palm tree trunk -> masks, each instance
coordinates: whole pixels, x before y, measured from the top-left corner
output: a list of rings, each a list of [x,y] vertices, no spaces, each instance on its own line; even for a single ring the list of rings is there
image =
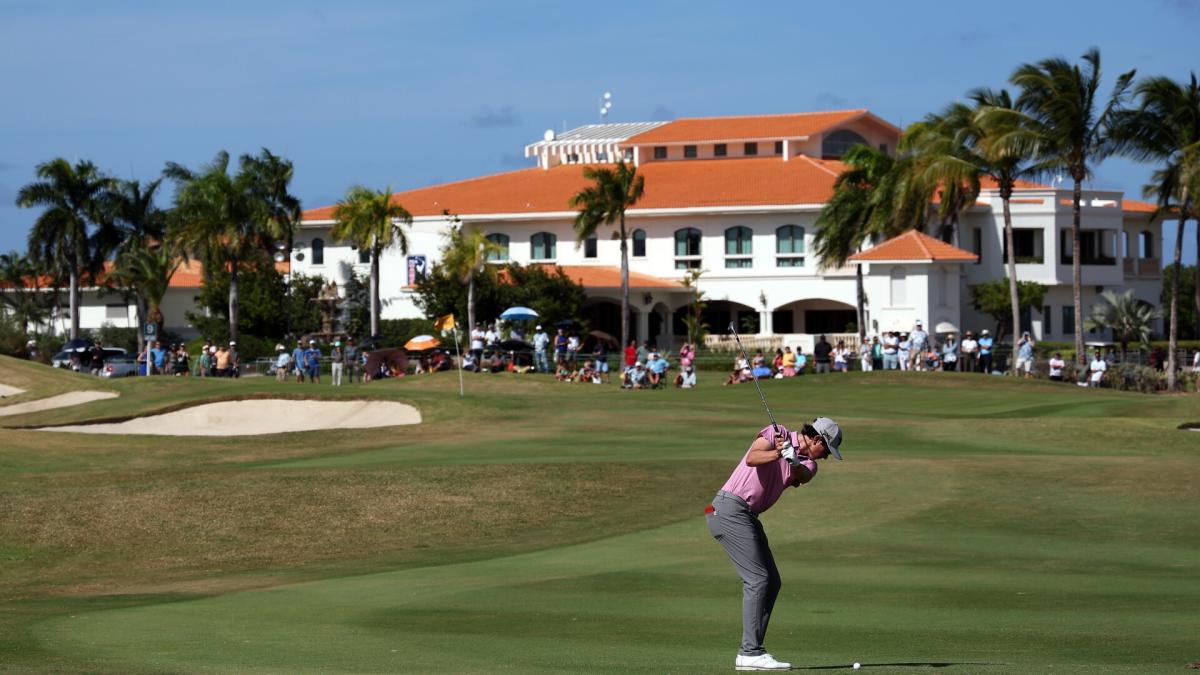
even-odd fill
[[[230,340],[235,342],[238,338],[239,279],[239,262],[237,256],[233,256],[231,263],[229,298],[229,326]]]
[[[1196,335],[1200,337],[1200,262],[1194,268],[1194,305],[1196,312],[1196,323],[1195,327]],[[1198,220],[1196,231],[1196,243],[1199,251],[1200,249],[1200,220]],[[1186,214],[1181,212],[1179,229],[1183,229],[1183,223],[1186,222]]]
[[[629,269],[627,240],[624,211],[622,209],[620,217],[620,241],[621,263],[621,286],[622,290],[621,311],[621,347],[623,351],[629,343],[629,332],[628,319],[630,302],[629,301]]]
[[[143,296],[140,293],[135,295],[135,305],[137,344],[138,354],[145,352],[145,342],[144,327],[147,315],[146,302]]]
[[[371,275],[370,281],[371,305],[370,319],[371,327],[371,336],[379,335],[380,295],[379,289],[380,263],[380,256],[381,250],[379,246],[375,246],[372,252]]]
[[[1183,187],[1182,202],[1175,240],[1173,259],[1174,273],[1172,277],[1169,322],[1169,341],[1167,371],[1167,384],[1169,392],[1175,392],[1176,380],[1178,337],[1178,298],[1182,268],[1181,264],[1183,233],[1189,206],[1189,199],[1187,188]]]
[[[70,273],[69,286],[70,337],[70,339],[75,339],[79,337],[80,325],[79,307],[80,303],[80,278],[78,266],[73,266]]]
[[[467,309],[468,321],[468,336],[476,325],[475,320],[475,293],[476,287],[474,270],[472,270],[472,274],[469,276],[468,287]]]
[[[1073,255],[1072,264],[1072,280],[1074,309],[1076,362],[1081,366],[1087,365],[1083,341],[1083,323],[1081,289],[1081,257],[1080,230],[1081,208],[1081,177],[1075,176],[1074,181],[1073,197],[1072,244]]]
[[[857,320],[860,343],[865,339],[865,334],[866,330],[865,323],[865,296],[862,264],[856,264],[856,271]]]
[[[1018,286],[1015,267],[1015,253],[1014,238],[1009,198],[1002,199],[1005,228],[1005,232],[1007,251],[1007,262],[1013,331],[1013,358],[1015,362],[1017,343],[1017,335],[1020,329],[1020,315]],[[1017,376],[1017,370],[1015,366],[1011,369],[1012,376]]]

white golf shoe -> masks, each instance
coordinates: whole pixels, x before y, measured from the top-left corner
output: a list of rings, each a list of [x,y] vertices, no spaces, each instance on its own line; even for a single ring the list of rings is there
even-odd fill
[[[755,656],[751,656],[737,655],[735,661],[735,670],[740,671],[765,671],[788,670],[792,668],[790,663],[777,661],[773,656],[768,653]]]

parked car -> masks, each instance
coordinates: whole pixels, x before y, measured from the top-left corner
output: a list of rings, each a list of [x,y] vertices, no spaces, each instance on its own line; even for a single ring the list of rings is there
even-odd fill
[[[71,355],[76,356],[78,365],[74,370],[89,370],[91,356],[88,350],[81,351],[77,350],[64,350],[54,355],[51,360],[51,366],[58,368],[71,368]],[[106,362],[110,359],[127,355],[127,351],[123,348],[109,347],[103,347]]]
[[[101,371],[100,376],[112,378],[119,377],[134,376],[138,371],[138,364],[135,356],[125,354],[111,356],[106,358],[104,367]]]

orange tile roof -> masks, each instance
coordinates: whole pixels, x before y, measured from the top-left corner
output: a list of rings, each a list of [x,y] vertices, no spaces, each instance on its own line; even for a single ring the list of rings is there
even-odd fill
[[[620,267],[584,265],[562,265],[535,263],[537,266],[545,268],[549,271],[560,269],[569,277],[587,289],[609,289],[621,287]],[[630,270],[629,275],[629,289],[662,289],[683,290],[681,282],[637,272]],[[499,276],[503,282],[507,279],[502,269]]]
[[[1158,206],[1151,203],[1129,199],[1123,199],[1122,204],[1122,209],[1124,212],[1137,213],[1144,213],[1151,214],[1158,210]]]
[[[835,178],[845,167],[839,162],[812,159],[800,156],[787,161],[774,157],[652,162],[638,166],[638,172],[645,177],[645,193],[634,209],[807,204],[824,203],[831,195]],[[535,167],[396,193],[392,198],[415,216],[438,216],[445,208],[458,215],[541,213],[571,211],[570,198],[590,184],[583,176],[584,165],[558,165],[548,170]],[[306,210],[302,218],[307,221],[332,220],[336,205]]]
[[[866,109],[769,115],[692,118],[682,118],[631,137],[621,144],[626,146],[657,143],[719,141],[724,140],[786,139],[807,137],[824,131],[834,126],[870,115]],[[891,125],[871,115],[871,119],[890,127]]]
[[[916,230],[911,230],[903,234],[888,240],[870,249],[850,256],[847,260],[854,262],[891,261],[937,262],[974,262],[979,258],[975,254],[946,243]]]
[[[169,285],[172,288],[200,288],[204,277],[202,264],[194,260],[182,262],[174,274]],[[104,263],[103,269],[97,277],[97,282],[93,282],[91,278],[85,275],[80,282],[81,288],[91,288],[98,282],[100,286],[108,283],[108,275],[114,267],[114,263],[109,261]],[[44,276],[36,279],[36,287],[43,288],[51,287],[54,281],[52,277]],[[289,271],[289,262],[276,262],[275,267],[278,272],[285,274]],[[26,287],[33,287],[35,279],[27,279],[25,283]]]
[[[1014,189],[1018,190],[1025,189],[1051,189],[1048,186],[1033,182],[1018,179],[1014,183]],[[992,176],[986,175],[981,177],[980,184],[982,190],[999,190],[999,182]]]

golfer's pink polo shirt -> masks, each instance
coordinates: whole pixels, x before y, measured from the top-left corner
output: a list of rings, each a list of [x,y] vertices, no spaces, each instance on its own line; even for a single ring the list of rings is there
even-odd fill
[[[770,508],[778,499],[794,479],[792,466],[784,459],[755,467],[748,466],[745,455],[721,489],[736,495],[745,501],[754,513],[759,514]],[[757,435],[775,444],[775,432],[771,426],[767,426]],[[783,434],[790,434],[792,442],[796,448],[800,445],[795,433],[780,425],[780,429]],[[814,477],[817,470],[816,462],[807,458],[803,463]]]

